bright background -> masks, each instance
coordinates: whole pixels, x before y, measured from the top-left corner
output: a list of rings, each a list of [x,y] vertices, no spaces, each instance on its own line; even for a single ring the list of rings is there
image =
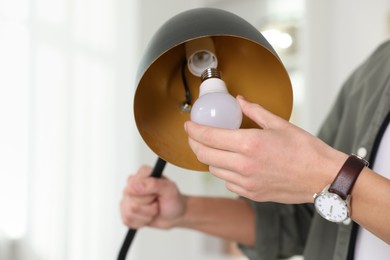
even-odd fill
[[[295,98],[292,122],[315,134],[329,109],[343,81],[374,49],[390,35],[390,2],[386,0],[320,0],[316,1],[292,0],[164,0],[0,0],[0,244],[0,260],[100,260],[115,259],[127,229],[120,223],[119,202],[127,176],[135,171],[141,163],[153,164],[156,158],[144,144],[135,128],[132,107],[134,89],[134,76],[144,47],[161,24],[177,13],[195,7],[210,6],[229,10],[241,16],[263,31],[278,29],[277,35],[290,36],[293,44],[288,48],[278,50],[292,78]],[[181,259],[191,260],[246,259],[241,256],[230,256],[229,243],[197,232],[185,230],[158,231],[146,228],[138,233],[128,258],[140,260],[163,259]],[[189,172],[169,165],[166,174],[177,182],[184,193],[204,195],[234,196],[225,190],[223,184],[206,173]],[[279,38],[269,38],[277,48]]]

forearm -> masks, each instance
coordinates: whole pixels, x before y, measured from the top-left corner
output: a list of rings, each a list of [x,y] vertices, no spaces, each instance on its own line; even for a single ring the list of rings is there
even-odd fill
[[[187,196],[186,198],[187,202],[186,211],[182,217],[175,221],[174,226],[188,228],[200,231],[242,244],[250,246],[254,245],[255,241],[255,222],[254,213],[250,205],[245,200],[241,199],[220,198],[200,197]]]
[[[365,166],[356,181],[351,192],[351,218],[361,226],[368,230],[376,236],[390,244],[390,227],[389,223],[390,209],[390,180],[376,173],[372,170],[366,167]],[[319,191],[322,184],[323,188],[327,183],[331,183],[335,177],[335,173],[340,167],[340,161],[345,161],[345,155],[334,150],[334,163],[326,162],[327,167],[322,167],[322,174],[317,175],[316,181],[311,184]]]
[[[390,227],[389,223],[390,209],[390,180],[385,178],[369,169],[365,168],[361,173],[356,182],[352,191],[352,202],[351,200],[352,217],[355,221],[368,230],[389,244],[390,244]]]

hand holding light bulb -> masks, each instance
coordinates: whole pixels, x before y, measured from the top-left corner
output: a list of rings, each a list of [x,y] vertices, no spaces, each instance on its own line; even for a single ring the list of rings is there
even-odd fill
[[[236,129],[240,128],[242,120],[242,114],[240,106],[237,100],[229,94],[225,82],[220,77],[219,71],[214,68],[210,68],[202,73],[202,83],[200,87],[199,97],[193,105],[191,111],[191,120],[197,123],[213,127]]]

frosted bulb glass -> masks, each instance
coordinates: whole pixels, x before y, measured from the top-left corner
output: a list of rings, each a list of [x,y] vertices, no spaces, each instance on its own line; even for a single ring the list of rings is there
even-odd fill
[[[236,129],[240,128],[242,120],[242,114],[240,106],[237,100],[232,96],[228,92],[224,81],[218,78],[209,78],[201,83],[199,97],[193,105],[191,111],[191,120],[197,123],[204,125],[215,127],[232,129]]]

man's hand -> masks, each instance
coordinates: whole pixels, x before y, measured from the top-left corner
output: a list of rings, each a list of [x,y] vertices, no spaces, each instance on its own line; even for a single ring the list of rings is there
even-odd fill
[[[185,129],[189,137],[189,143],[199,161],[209,165],[209,169],[212,174],[226,181],[226,187],[233,192],[256,201],[272,201],[286,203],[301,203],[313,201],[312,195],[317,192],[331,182],[346,159],[347,155],[332,148],[314,136],[266,110],[258,104],[250,103],[242,97],[238,97],[243,113],[249,118],[259,125],[260,129],[240,129],[234,130],[206,127],[190,121],[185,123]]]
[[[180,193],[175,183],[169,180],[165,177],[159,178],[150,177],[151,172],[151,168],[147,166],[141,166],[136,174],[129,176],[126,187],[124,188],[123,195],[121,202],[121,214],[123,222],[129,227],[137,229],[144,226],[148,226],[166,229],[171,228],[174,224],[174,222],[184,214],[186,206],[186,197]]]

